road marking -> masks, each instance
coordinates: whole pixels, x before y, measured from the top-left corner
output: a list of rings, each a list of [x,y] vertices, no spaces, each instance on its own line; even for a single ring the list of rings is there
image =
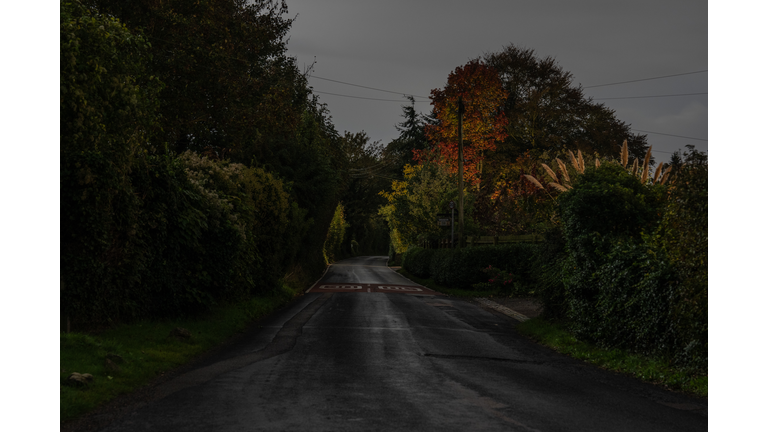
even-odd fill
[[[419,292],[423,290],[421,289],[416,287],[406,286],[384,286],[378,285],[378,289],[382,290],[403,291],[409,291],[413,292],[414,291]]]
[[[371,288],[369,288],[371,287],[367,288],[367,292],[370,293],[371,292]]]
[[[529,317],[490,300],[483,298],[475,298],[475,300],[484,305],[491,308],[496,310],[521,322],[529,320]]]
[[[356,285],[322,285],[318,288],[321,289],[334,289],[353,290],[362,290],[362,286]]]

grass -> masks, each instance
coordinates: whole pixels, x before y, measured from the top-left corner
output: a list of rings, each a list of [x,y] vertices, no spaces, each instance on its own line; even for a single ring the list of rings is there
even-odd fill
[[[281,290],[267,297],[256,298],[237,304],[218,307],[203,317],[161,321],[147,321],[123,325],[94,334],[72,333],[60,333],[60,422],[72,420],[123,394],[128,393],[148,383],[167,372],[190,361],[241,331],[256,319],[268,315],[294,298],[297,291],[284,286]],[[66,380],[72,372],[93,374],[93,380],[87,387],[75,387],[66,385]],[[182,341],[169,337],[169,333],[178,326],[189,330],[192,336],[189,340]],[[114,353],[124,360],[114,361],[121,369],[109,371],[106,365],[106,357]]]
[[[646,357],[616,349],[605,349],[576,339],[573,335],[557,324],[549,322],[541,318],[534,318],[517,325],[517,329],[520,333],[529,337],[564,354],[593,364],[601,368],[632,375],[644,381],[664,386],[668,388],[701,397],[708,397],[708,377],[699,375],[689,371],[671,367],[665,361]]]
[[[540,318],[534,318],[517,325],[517,331],[561,353],[608,370],[629,374],[644,381],[664,386],[670,389],[702,397],[708,397],[708,377],[699,375],[690,371],[671,367],[664,360],[649,358],[618,349],[606,349],[578,340],[570,333],[559,325]],[[418,278],[402,268],[396,271],[413,281],[436,291],[453,296],[466,298],[481,297],[491,298],[500,294],[496,291],[474,291],[448,288],[437,284],[431,279]]]

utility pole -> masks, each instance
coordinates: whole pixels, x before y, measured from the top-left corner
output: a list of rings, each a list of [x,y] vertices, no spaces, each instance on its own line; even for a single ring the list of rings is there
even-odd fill
[[[459,96],[458,103],[458,134],[459,138],[458,159],[458,177],[459,201],[458,205],[459,219],[459,249],[464,247],[464,196],[463,188],[464,190],[463,169],[463,136],[462,125],[464,109],[464,105],[461,96]]]

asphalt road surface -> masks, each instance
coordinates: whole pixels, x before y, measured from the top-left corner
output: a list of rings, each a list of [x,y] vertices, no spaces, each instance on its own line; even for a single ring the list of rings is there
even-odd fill
[[[156,387],[151,396],[102,431],[582,431],[707,431],[707,400],[681,395],[565,357],[517,335],[514,320],[466,301],[448,298],[414,284],[386,267],[386,257],[364,257],[337,262],[299,302],[272,318],[237,345],[196,368]]]

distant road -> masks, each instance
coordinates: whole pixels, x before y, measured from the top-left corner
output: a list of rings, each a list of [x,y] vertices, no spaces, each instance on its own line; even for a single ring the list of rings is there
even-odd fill
[[[322,279],[296,304],[274,317],[240,344],[194,370],[156,387],[149,402],[134,408],[104,431],[601,431],[707,431],[707,401],[677,394],[559,355],[516,334],[512,319],[467,302],[439,295],[413,283],[386,267],[386,257],[362,257],[342,261],[330,267]]]

